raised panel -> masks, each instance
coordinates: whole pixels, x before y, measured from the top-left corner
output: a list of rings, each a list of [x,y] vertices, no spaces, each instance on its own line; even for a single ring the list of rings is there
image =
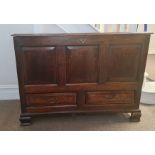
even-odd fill
[[[67,46],[66,48],[67,60],[66,58],[67,64],[67,68],[66,66],[67,74],[67,83],[97,83],[98,81],[98,63],[99,51],[99,47],[97,46]]]
[[[139,62],[141,50],[142,49],[141,45],[137,44],[128,44],[126,45],[110,45],[108,52],[108,81],[118,82],[119,80],[120,82],[127,81],[137,81],[138,71],[140,60]]]
[[[57,63],[56,48],[54,47],[24,47],[23,49],[22,47],[23,53],[23,60],[25,80],[25,84],[56,84],[57,82]]]
[[[27,94],[26,97],[26,101],[28,106],[33,106],[31,107],[35,106],[39,107],[40,106],[61,106],[68,105],[68,106],[72,105],[76,105],[76,93],[52,93],[48,94]]]
[[[86,96],[86,104],[91,105],[99,105],[114,104],[134,104],[134,91],[100,91],[98,92],[88,92]]]

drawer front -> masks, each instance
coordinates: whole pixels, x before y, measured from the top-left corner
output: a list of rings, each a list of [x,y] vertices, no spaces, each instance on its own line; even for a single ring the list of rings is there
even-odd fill
[[[54,93],[50,94],[34,94],[26,95],[26,98],[27,106],[62,106],[66,105],[70,106],[74,105],[75,107],[76,103],[76,93]]]
[[[88,92],[86,96],[86,104],[93,105],[97,105],[112,104],[133,104],[134,102],[134,91],[104,91],[100,92]]]

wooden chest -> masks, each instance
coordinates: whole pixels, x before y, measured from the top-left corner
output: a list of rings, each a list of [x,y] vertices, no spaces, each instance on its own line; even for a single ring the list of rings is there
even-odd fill
[[[38,34],[34,35],[30,34],[17,34],[13,35],[17,66],[21,106],[21,113],[20,120],[22,125],[26,125],[30,124],[32,116],[40,114],[61,113],[97,112],[116,112],[131,113],[130,121],[139,121],[141,114],[139,107],[143,78],[148,50],[148,48],[150,37],[150,33],[95,33],[87,34]]]

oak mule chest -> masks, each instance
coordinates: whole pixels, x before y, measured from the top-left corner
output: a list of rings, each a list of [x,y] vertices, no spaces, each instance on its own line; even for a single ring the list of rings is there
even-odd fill
[[[21,109],[20,121],[22,125],[29,125],[31,122],[31,118],[35,115],[58,113],[69,113],[92,112],[112,112],[131,113],[130,120],[133,121],[139,121],[141,114],[139,107],[143,78],[146,62],[150,37],[150,33],[86,33],[82,34],[13,34],[16,59],[20,95]]]

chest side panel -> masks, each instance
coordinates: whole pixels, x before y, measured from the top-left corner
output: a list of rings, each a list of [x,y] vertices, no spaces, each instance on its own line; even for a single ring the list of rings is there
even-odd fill
[[[113,44],[109,46],[108,53],[108,81],[117,82],[132,82],[130,81],[136,82],[140,65],[141,54],[142,50],[142,44],[130,44],[124,43],[126,44]]]

